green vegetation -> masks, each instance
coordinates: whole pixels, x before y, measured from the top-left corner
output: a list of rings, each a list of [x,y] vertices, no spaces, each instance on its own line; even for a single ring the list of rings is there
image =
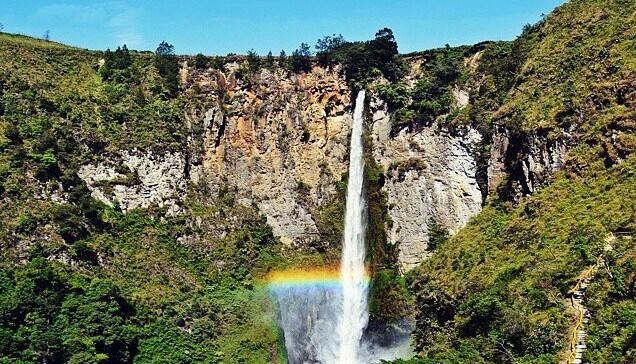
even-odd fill
[[[266,292],[260,289],[260,278],[271,268],[288,264],[264,219],[251,208],[235,205],[229,191],[217,197],[192,190],[183,214],[171,218],[160,208],[124,213],[96,202],[77,175],[78,166],[94,161],[100,155],[133,147],[164,152],[184,148],[183,110],[186,100],[178,91],[176,59],[169,44],[162,44],[155,55],[135,52],[122,47],[112,52],[92,52],[20,36],[0,34],[0,196],[3,201],[0,225],[0,362],[92,363],[123,362],[152,363],[283,362],[278,332]],[[123,167],[126,182],[138,177]],[[191,223],[196,218],[204,222],[209,231]],[[61,201],[49,197],[55,193],[64,197]],[[214,231],[224,231],[222,238]]]
[[[429,226],[432,257],[405,277],[400,274],[394,245],[388,244],[386,231],[391,226],[383,190],[384,173],[370,156],[370,139],[365,140],[369,259],[372,275],[370,306],[372,328],[398,320],[415,307],[417,358],[395,363],[555,363],[563,359],[574,314],[568,310],[569,292],[581,271],[602,256],[605,262],[589,287],[587,303],[591,313],[586,360],[597,363],[630,363],[636,361],[636,265],[634,232],[636,228],[636,143],[634,117],[636,86],[636,3],[624,0],[571,0],[535,25],[525,27],[521,37],[511,42],[485,42],[473,46],[447,47],[405,56],[423,60],[420,68],[411,70],[415,83],[404,80],[407,68],[390,29],[383,29],[367,42],[348,42],[336,34],[318,40],[316,60],[326,68],[340,63],[351,88],[374,87],[393,113],[393,132],[439,123],[451,129],[470,123],[484,134],[478,174],[483,181],[492,128],[505,125],[516,143],[537,132],[551,139],[566,139],[571,150],[565,168],[543,189],[512,203],[504,192],[492,194],[482,212],[453,237],[432,220]],[[346,175],[338,184],[339,197],[311,211],[325,244],[298,254],[283,250],[264,219],[254,208],[236,204],[231,190],[213,194],[204,185],[191,187],[181,215],[171,216],[158,207],[124,213],[95,201],[77,173],[80,166],[132,147],[157,152],[180,151],[190,153],[187,138],[204,126],[183,121],[184,111],[196,101],[180,90],[178,61],[172,45],[162,41],[155,53],[131,51],[125,46],[99,53],[26,37],[0,33],[0,279],[0,363],[107,363],[111,362],[172,363],[284,362],[280,339],[266,293],[258,288],[267,271],[297,262],[317,264],[333,261],[341,239]],[[309,46],[304,44],[290,56],[262,58],[250,50],[240,71],[247,81],[262,68],[284,67],[294,72],[308,72],[313,65]],[[222,69],[225,58],[194,56],[194,67]],[[413,158],[386,171],[399,175],[407,168],[422,168],[420,159]],[[471,101],[463,108],[453,104],[453,91],[467,90]],[[139,176],[122,168],[123,182],[134,182]],[[519,155],[509,155],[510,162],[518,163]],[[299,183],[300,195],[308,186]]]
[[[444,228],[435,221],[431,219],[428,225],[429,229],[428,233],[429,237],[428,248],[430,251],[434,251],[447,242],[449,238],[449,234],[448,230]]]
[[[554,363],[564,361],[574,317],[569,305],[569,293],[581,272],[602,256],[608,264],[597,272],[589,289],[587,303],[592,315],[587,331],[589,336],[585,358],[594,363],[632,363],[635,354],[633,301],[636,200],[636,156],[632,155],[634,128],[627,120],[633,118],[634,43],[636,21],[634,3],[619,1],[572,0],[535,25],[525,27],[522,35],[513,42],[483,43],[464,50],[464,62],[452,83],[470,90],[471,103],[462,110],[444,110],[437,120],[449,126],[468,122],[484,131],[489,131],[494,123],[505,125],[518,143],[526,139],[522,136],[539,131],[550,138],[562,138],[562,128],[574,133],[573,148],[565,168],[545,188],[514,203],[503,194],[493,194],[481,213],[453,237],[437,245],[432,257],[408,276],[417,309],[417,326],[414,335],[418,357],[397,363],[506,363]],[[379,88],[392,109],[415,113],[413,90],[399,84]],[[417,125],[407,117],[399,127]],[[430,78],[436,71],[423,69],[424,78]],[[471,59],[478,54],[481,62],[471,65]],[[445,63],[454,57],[436,57]],[[610,143],[607,133],[613,133],[614,139]]]
[[[255,73],[259,71],[262,66],[262,62],[260,58],[257,53],[253,50],[249,50],[247,54],[247,60],[248,68],[251,73]]]
[[[556,362],[567,346],[567,335],[572,313],[568,311],[568,291],[574,286],[577,276],[599,256],[603,254],[605,237],[612,232],[634,231],[636,218],[634,206],[636,175],[636,158],[632,158],[602,175],[595,174],[571,180],[563,173],[549,186],[515,206],[488,206],[465,228],[447,242],[411,276],[418,312],[415,336],[418,351],[431,362],[451,362],[458,359],[479,363],[506,362],[512,360],[530,363]],[[609,354],[621,357],[634,348],[629,343],[630,315],[621,320],[614,316],[630,308],[629,290],[617,295],[601,283],[608,278],[600,278],[589,291],[598,298],[592,300],[593,319],[589,329],[590,341],[609,342],[617,339],[615,350],[603,345],[589,348],[589,356],[596,358]],[[612,270],[616,271],[615,285],[621,286],[633,279],[632,253],[636,246],[633,237],[625,236],[615,247],[614,255],[632,257],[622,261],[608,260]],[[595,333],[595,325],[602,325],[604,332]],[[603,165],[596,164],[597,171],[603,171]],[[602,300],[608,293],[612,299]]]
[[[0,306],[3,313],[0,323],[0,349],[2,362],[60,362],[81,363],[130,362],[135,354],[140,336],[135,309],[121,293],[119,288],[110,280],[90,277],[77,272],[65,271],[63,267],[49,262],[35,250],[28,263],[13,268],[3,269],[0,273]]]
[[[423,125],[429,125],[439,117],[448,114],[451,110],[452,101],[451,96],[452,87],[458,80],[462,71],[462,63],[467,47],[458,47],[452,48],[448,46],[444,48],[423,52],[419,56],[423,57],[422,71],[424,76],[417,81],[414,87],[410,89],[402,82],[391,83],[378,86],[378,93],[387,103],[393,113],[392,123],[394,133],[406,127],[413,128]]]
[[[586,299],[586,305],[594,314],[589,323],[587,343],[588,349],[584,355],[584,360],[595,363],[628,363],[636,361],[636,347],[635,343],[636,323],[636,254],[636,242],[622,231],[616,239],[606,242],[612,248],[603,254],[605,263],[597,273],[591,284]]]
[[[340,36],[327,36],[317,42],[318,58],[321,63],[328,64],[338,63],[343,65],[346,78],[354,89],[359,89],[363,88],[374,79],[381,75],[391,81],[396,81],[405,74],[406,66],[398,53],[398,47],[391,29],[383,28],[376,33],[374,39],[364,42],[347,42]]]
[[[297,73],[310,71],[311,67],[311,53],[309,45],[305,43],[301,43],[300,47],[292,52],[292,54],[289,60],[289,67],[292,71]]]
[[[208,65],[209,61],[207,57],[204,55],[200,53],[199,53],[195,56],[194,63],[195,67],[198,69],[204,69],[209,66]]]
[[[173,362],[195,363],[258,362],[267,363],[279,360],[278,334],[274,318],[267,315],[271,310],[266,292],[256,289],[258,281],[268,267],[284,264],[285,260],[278,252],[277,243],[265,221],[248,208],[232,204],[232,197],[223,196],[202,205],[194,195],[188,202],[187,215],[159,220],[152,213],[137,211],[126,214],[98,205],[96,222],[88,227],[89,233],[73,243],[62,240],[47,241],[34,248],[28,265],[15,265],[8,260],[3,261],[0,289],[1,325],[2,361],[46,362],[136,362],[140,363]],[[34,237],[47,226],[30,222],[28,230],[17,234]],[[183,223],[195,217],[206,221],[206,231]],[[57,206],[51,204],[47,212],[35,220],[53,220]],[[228,229],[225,237],[217,238],[211,230],[220,227]],[[184,244],[177,239],[193,237],[201,239]],[[72,265],[56,262],[65,256],[72,261]],[[228,219],[218,219],[220,210]],[[73,224],[70,218],[60,223]]]
[[[175,94],[177,92],[179,85],[179,74],[178,76],[179,68],[178,63],[174,54],[174,46],[164,41],[159,44],[159,45],[155,52],[155,66],[160,76],[162,77],[167,88],[171,94]]]

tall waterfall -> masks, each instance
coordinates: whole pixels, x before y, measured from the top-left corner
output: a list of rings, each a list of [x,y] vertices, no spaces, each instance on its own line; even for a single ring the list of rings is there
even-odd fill
[[[365,91],[359,91],[355,105],[350,146],[349,174],[342,253],[339,271],[337,267],[303,267],[274,272],[268,277],[270,290],[278,306],[278,322],[282,330],[288,364],[362,364],[377,363],[382,359],[389,360],[410,355],[409,340],[409,329],[402,330],[396,326],[379,334],[365,331],[369,317],[367,302],[369,275],[365,268],[365,244],[366,202],[363,185],[364,180],[363,133],[363,118]]]
[[[338,359],[341,364],[359,363],[358,353],[361,347],[362,335],[368,321],[367,298],[368,284],[365,278],[365,228],[366,222],[365,215],[366,201],[363,193],[364,165],[362,133],[363,129],[363,115],[365,95],[365,90],[360,90],[357,96],[354,113],[350,146],[350,155],[346,207],[344,236],[341,261],[342,307],[342,316],[340,317],[338,330],[340,347]]]

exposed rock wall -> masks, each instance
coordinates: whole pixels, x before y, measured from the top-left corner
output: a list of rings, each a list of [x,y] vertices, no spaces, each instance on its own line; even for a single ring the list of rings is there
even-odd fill
[[[328,71],[316,67],[310,74],[289,77],[280,70],[274,73],[265,70],[249,85],[239,80],[236,88],[232,92],[230,100],[223,108],[218,107],[207,110],[203,165],[207,180],[213,191],[225,187],[236,191],[239,203],[256,205],[265,215],[274,232],[286,245],[303,245],[319,238],[318,230],[311,213],[312,208],[323,203],[336,193],[335,184],[346,170],[348,158],[347,150],[351,120],[349,90],[337,70]]]
[[[470,218],[481,210],[482,196],[476,178],[477,163],[475,156],[481,137],[477,131],[468,127],[452,132],[435,124],[413,133],[403,130],[394,137],[390,137],[390,118],[383,105],[376,100],[373,121],[374,156],[387,172],[386,182],[384,187],[388,194],[389,212],[392,221],[392,225],[388,233],[389,243],[399,244],[399,260],[405,270],[413,268],[430,254],[427,248],[429,237],[429,224],[434,221],[453,233],[466,224]]]
[[[111,205],[117,203],[123,211],[157,205],[166,208],[169,214],[177,213],[190,185],[194,182],[205,183],[213,194],[228,190],[234,194],[238,203],[257,206],[282,242],[289,246],[307,246],[322,241],[314,213],[336,195],[336,184],[347,169],[352,106],[351,92],[339,70],[316,67],[308,74],[294,75],[282,70],[263,70],[256,74],[242,74],[237,64],[226,65],[226,71],[196,69],[185,64],[180,75],[185,88],[203,102],[193,104],[185,115],[185,126],[188,131],[187,146],[180,152],[161,154],[135,150],[123,151],[117,156],[101,156],[103,161],[81,167],[78,174],[87,184],[95,198]],[[372,117],[367,128],[372,137],[373,156],[386,172],[384,188],[388,196],[389,212],[392,223],[388,232],[389,243],[399,245],[399,260],[405,270],[411,269],[428,256],[429,226],[433,221],[454,233],[481,210],[482,192],[477,180],[477,157],[482,137],[476,129],[466,126],[449,130],[435,123],[414,131],[403,130],[396,135],[391,135],[391,121],[385,105],[375,96],[370,96],[370,110]],[[514,135],[504,127],[496,126],[492,138],[491,156],[488,165],[488,188],[491,193],[505,178],[515,196],[531,193],[564,164],[567,148],[566,139],[551,139],[541,133]],[[469,103],[468,93],[457,87],[452,92],[454,107],[461,108]],[[407,81],[413,81],[416,76],[410,75]]]
[[[562,137],[549,139],[547,131],[537,131],[526,133],[512,132],[502,126],[496,126],[492,137],[491,152],[488,167],[488,179],[489,193],[494,193],[498,187],[509,198],[515,199],[533,192],[538,188],[546,183],[550,176],[564,166],[569,147],[568,143],[569,135],[562,131]]]
[[[82,166],[78,172],[78,176],[85,181],[94,198],[112,207],[116,202],[123,212],[138,208],[146,208],[152,205],[166,208],[169,214],[173,214],[179,211],[179,205],[185,194],[188,182],[185,175],[186,163],[183,155],[179,153],[171,153],[160,155],[134,150],[130,151],[123,151],[120,156],[113,156],[102,162]]]

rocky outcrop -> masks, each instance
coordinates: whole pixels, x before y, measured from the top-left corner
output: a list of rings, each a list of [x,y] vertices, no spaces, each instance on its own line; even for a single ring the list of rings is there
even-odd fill
[[[435,124],[414,132],[403,130],[394,137],[390,136],[390,118],[381,103],[376,100],[372,106],[375,110],[373,117],[373,132],[374,158],[385,168],[387,177],[384,187],[388,196],[389,212],[392,222],[388,235],[389,242],[399,246],[399,260],[405,270],[413,268],[430,254],[427,248],[429,237],[429,224],[434,221],[453,233],[466,224],[470,218],[481,210],[482,195],[476,179],[477,162],[475,156],[482,137],[477,131],[468,127],[452,132]]]
[[[287,245],[304,245],[320,239],[318,230],[311,211],[335,195],[335,184],[346,170],[348,157],[347,149],[351,122],[350,97],[348,88],[338,70],[326,70],[316,67],[308,74],[291,76],[281,69],[274,72],[265,70],[251,79],[238,80],[236,86],[228,88],[227,101],[218,100],[218,96],[213,94],[208,97],[216,100],[217,106],[208,109],[205,115],[205,131],[203,165],[207,181],[213,192],[225,187],[236,192],[238,201],[243,204],[255,204],[266,217],[275,234]],[[218,78],[223,75],[211,75]]]
[[[494,193],[499,187],[506,198],[515,200],[524,195],[530,194],[548,181],[549,177],[564,166],[569,147],[568,146],[569,134],[562,131],[560,137],[549,137],[547,131],[539,130],[525,133],[519,132],[513,132],[502,126],[496,126],[492,137],[491,152],[488,167],[488,179],[489,193]]]
[[[189,180],[186,176],[186,164],[184,156],[179,153],[171,153],[160,155],[133,150],[122,152],[120,156],[113,156],[105,161],[99,163],[84,165],[78,170],[78,176],[86,183],[94,198],[110,206],[118,205],[124,212],[137,208],[146,208],[154,205],[166,208],[169,215],[179,211],[179,205],[185,194]]]

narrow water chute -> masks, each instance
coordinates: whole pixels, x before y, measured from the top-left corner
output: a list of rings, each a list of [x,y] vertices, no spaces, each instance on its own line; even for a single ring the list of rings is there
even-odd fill
[[[349,175],[348,179],[344,235],[341,262],[340,277],[342,288],[342,309],[338,327],[339,339],[339,349],[338,362],[343,364],[358,363],[362,336],[368,321],[367,295],[368,291],[368,282],[365,278],[365,252],[366,202],[363,189],[364,175],[363,134],[363,118],[365,91],[361,89],[357,96],[353,119],[350,147]]]

